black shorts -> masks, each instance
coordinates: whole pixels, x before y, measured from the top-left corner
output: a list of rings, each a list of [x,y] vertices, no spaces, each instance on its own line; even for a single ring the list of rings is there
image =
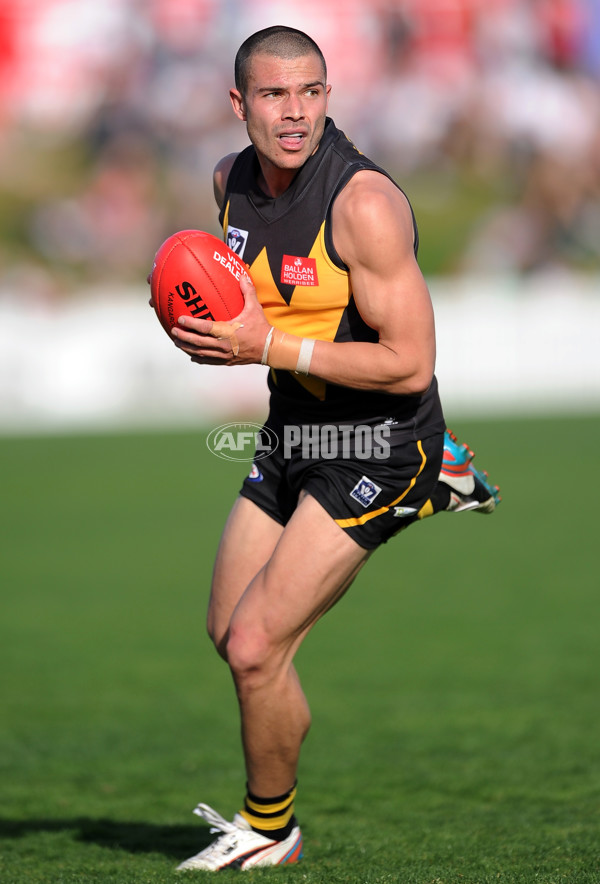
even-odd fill
[[[257,450],[262,456],[254,462],[251,472],[242,485],[241,495],[251,500],[281,525],[285,525],[295,510],[300,492],[304,490],[314,497],[343,530],[365,549],[374,549],[418,519],[420,511],[430,498],[437,483],[443,455],[444,428],[435,427],[420,440],[404,429],[396,429],[389,418],[375,418],[356,424],[349,423],[292,425],[271,413],[263,431],[270,441],[276,440],[277,447],[264,445]]]

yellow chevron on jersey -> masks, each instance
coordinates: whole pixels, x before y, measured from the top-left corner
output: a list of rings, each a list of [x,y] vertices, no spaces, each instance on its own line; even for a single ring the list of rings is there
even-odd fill
[[[270,324],[288,333],[319,340],[334,341],[344,311],[348,305],[351,293],[348,274],[333,264],[325,251],[324,238],[325,221],[307,257],[315,260],[319,285],[319,302],[315,303],[315,286],[295,286],[288,304],[281,296],[269,264],[265,246],[250,267],[250,274],[255,284],[260,303]]]
[[[296,286],[288,304],[283,298],[269,266],[266,245],[251,264],[247,265],[257,292],[258,299],[270,324],[291,334],[333,342],[344,311],[348,305],[351,294],[348,273],[333,263],[328,255],[325,243],[325,220],[307,257],[315,260],[320,289],[320,302],[316,306],[313,286]],[[226,236],[228,226],[230,202],[225,205],[223,220],[223,229]]]
[[[347,273],[333,265],[325,251],[323,222],[315,243],[308,256],[316,261],[317,274],[320,290],[327,295],[321,294],[318,306],[315,305],[314,287],[296,285],[288,304],[282,297],[276,284],[268,260],[265,246],[249,268],[261,305],[270,324],[281,330],[298,336],[333,342],[350,297],[350,287]],[[317,378],[297,375],[295,379],[311,394],[320,400],[325,399],[326,383]],[[277,383],[277,373],[272,371],[273,378]]]

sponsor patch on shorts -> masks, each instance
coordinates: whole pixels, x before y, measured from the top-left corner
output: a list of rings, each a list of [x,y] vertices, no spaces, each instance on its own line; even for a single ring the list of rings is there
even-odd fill
[[[351,497],[359,502],[362,506],[366,508],[372,504],[381,491],[382,489],[366,476],[362,476],[350,493]]]
[[[413,515],[417,513],[417,509],[413,507],[395,506],[394,509],[394,517],[404,518]]]

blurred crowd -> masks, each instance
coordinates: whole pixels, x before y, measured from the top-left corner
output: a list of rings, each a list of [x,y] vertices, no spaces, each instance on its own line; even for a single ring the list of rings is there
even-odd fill
[[[271,24],[288,24],[311,33],[325,53],[333,86],[330,114],[359,147],[391,171],[401,184],[415,176],[429,176],[434,185],[468,176],[494,195],[453,263],[451,270],[522,273],[567,267],[597,270],[600,266],[600,2],[594,0],[301,0],[69,0],[0,0],[0,190],[13,205],[27,203],[18,228],[33,252],[44,261],[125,279],[140,273],[164,236],[180,228],[197,227],[217,232],[209,175],[219,157],[248,143],[228,103],[235,50],[249,33]],[[52,166],[58,154],[73,158],[73,176]],[[0,219],[11,240],[13,217],[6,211]],[[3,247],[3,264],[10,260],[11,248]],[[453,225],[451,202],[446,223]]]

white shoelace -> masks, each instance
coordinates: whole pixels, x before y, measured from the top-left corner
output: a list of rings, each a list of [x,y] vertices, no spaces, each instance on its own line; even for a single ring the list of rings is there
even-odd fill
[[[212,808],[206,804],[200,803],[192,812],[204,819],[211,827],[211,833],[221,832],[228,834],[239,832],[239,827],[234,823],[226,820]]]

